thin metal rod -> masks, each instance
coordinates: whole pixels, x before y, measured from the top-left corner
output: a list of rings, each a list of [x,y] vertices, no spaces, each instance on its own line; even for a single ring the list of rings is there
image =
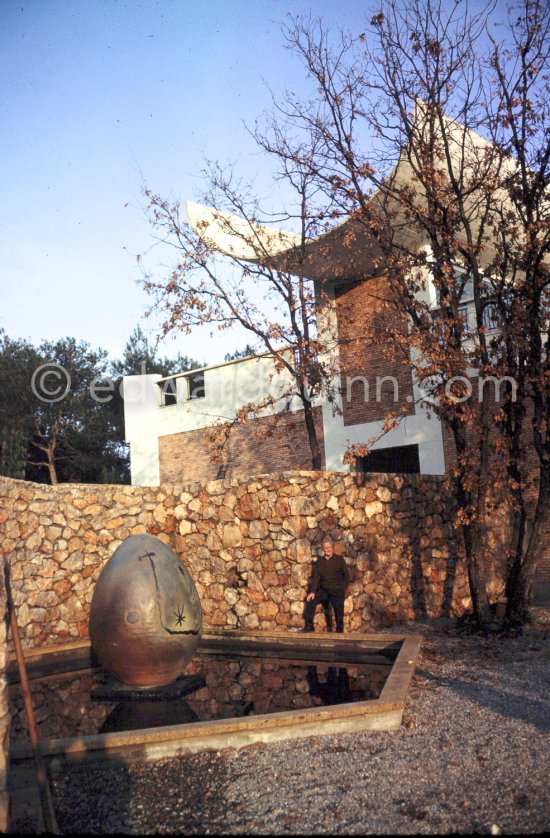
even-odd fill
[[[10,623],[18,666],[25,709],[29,725],[29,729],[37,782],[39,790],[44,823],[46,831],[56,835],[61,834],[56,819],[45,764],[40,752],[38,731],[36,725],[26,667],[9,579],[9,567],[5,563],[4,570],[8,607],[10,618]]]

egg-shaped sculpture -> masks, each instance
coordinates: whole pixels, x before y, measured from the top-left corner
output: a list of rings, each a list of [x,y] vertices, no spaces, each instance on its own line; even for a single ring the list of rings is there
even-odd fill
[[[202,614],[200,602],[194,583],[187,569],[177,555],[159,539],[151,535],[131,535],[122,542],[104,566],[95,586],[90,609],[89,626],[90,637],[93,648],[103,666],[124,684],[139,687],[160,686],[174,682],[183,672],[199,644],[202,631]]]

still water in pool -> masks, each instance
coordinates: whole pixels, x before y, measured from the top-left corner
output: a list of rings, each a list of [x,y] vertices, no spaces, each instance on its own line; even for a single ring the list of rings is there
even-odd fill
[[[91,694],[99,687],[108,687],[113,679],[101,669],[85,670],[31,680],[31,686],[34,710],[41,739],[70,738],[78,736],[277,712],[376,699],[380,694],[391,668],[391,663],[367,664],[263,658],[255,656],[231,657],[212,654],[199,654],[188,665],[184,677],[200,674],[199,688],[188,694],[168,700],[148,701],[143,694],[138,701],[95,700]],[[20,689],[18,684],[10,686],[10,706],[12,717],[11,742],[27,742],[29,737]]]

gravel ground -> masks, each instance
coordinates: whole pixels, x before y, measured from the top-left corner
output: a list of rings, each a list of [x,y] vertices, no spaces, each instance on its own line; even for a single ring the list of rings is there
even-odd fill
[[[528,626],[521,637],[504,640],[497,636],[482,637],[459,634],[453,627],[414,624],[405,628],[425,637],[401,727],[397,731],[310,737],[293,741],[202,753],[129,768],[116,766],[57,776],[52,789],[60,828],[64,833],[309,834],[426,834],[470,833],[486,834],[537,833],[550,829],[550,721],[548,691],[550,684],[550,625]]]

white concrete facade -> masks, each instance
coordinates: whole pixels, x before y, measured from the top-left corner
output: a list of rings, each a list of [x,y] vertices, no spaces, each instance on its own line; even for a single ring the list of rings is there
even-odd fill
[[[131,478],[133,485],[160,485],[159,440],[162,436],[201,429],[217,423],[231,421],[236,417],[237,411],[246,405],[265,405],[257,414],[262,417],[284,409],[297,410],[300,404],[296,396],[290,393],[292,380],[287,372],[276,369],[273,359],[264,354],[186,372],[165,378],[154,374],[124,377],[124,391],[125,440],[130,444]],[[190,380],[196,376],[204,376],[204,393],[197,397],[190,397]],[[175,391],[175,404],[163,403],[163,388]]]
[[[271,396],[276,402],[263,408],[258,415],[263,416],[283,410],[299,410],[301,405],[297,396],[288,396],[292,389],[292,380],[288,372],[276,370],[272,357],[261,354],[164,378],[158,375],[131,376],[124,379],[124,400],[126,440],[130,445],[132,485],[160,485],[159,440],[162,436],[201,429],[216,423],[233,420],[240,408],[247,404],[259,405]],[[334,370],[333,400],[319,399],[313,403],[322,408],[325,463],[327,470],[340,472],[349,469],[342,461],[349,444],[361,444],[374,437],[379,438],[372,446],[374,450],[406,445],[418,445],[420,472],[424,474],[444,474],[445,468],[441,424],[434,415],[429,419],[426,411],[418,406],[419,393],[415,392],[414,414],[401,417],[398,427],[382,435],[383,421],[345,425],[341,410],[344,396],[339,385],[339,356],[336,315],[333,289],[326,288],[318,303],[318,329],[327,347],[325,358]],[[197,398],[190,398],[189,384],[191,377],[204,375],[204,394]],[[163,404],[162,388],[174,388],[175,404]]]

